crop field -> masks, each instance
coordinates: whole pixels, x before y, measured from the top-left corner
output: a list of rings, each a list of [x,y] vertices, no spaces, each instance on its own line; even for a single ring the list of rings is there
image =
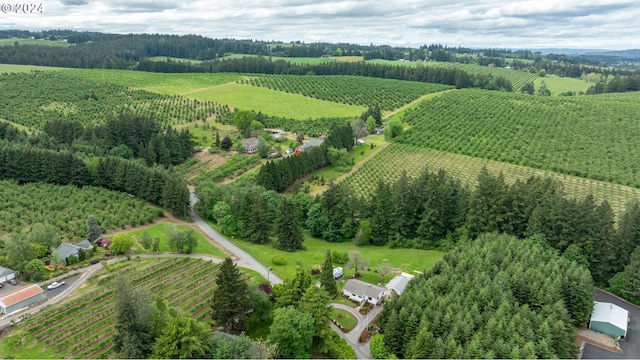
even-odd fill
[[[85,238],[88,230],[86,220],[88,215],[94,215],[103,232],[119,228],[124,228],[129,225],[135,226],[149,223],[165,213],[162,210],[150,207],[144,201],[127,196],[126,194],[95,187],[88,187],[79,188],[71,185],[63,186],[40,183],[34,183],[19,185],[15,182],[2,180],[0,184],[0,235],[6,233],[21,232],[32,224],[39,223],[48,223],[59,229],[61,236],[76,240]]]
[[[624,210],[626,203],[632,199],[640,199],[640,189],[607,182],[592,180],[574,176],[536,169],[529,167],[505,163],[407,145],[394,143],[381,150],[378,154],[344,179],[345,183],[349,184],[356,194],[362,196],[368,196],[372,194],[377,184],[378,178],[389,182],[398,179],[403,170],[411,177],[415,177],[426,168],[433,172],[443,169],[455,178],[472,187],[476,185],[476,178],[484,166],[493,174],[503,173],[507,182],[512,183],[518,179],[525,180],[532,176],[550,177],[563,183],[566,195],[571,198],[582,198],[591,193],[599,203],[606,199],[617,214],[621,214]]]
[[[146,59],[153,61],[165,61],[168,59],[171,61],[178,62],[182,62],[189,63],[198,64],[202,63],[202,60],[197,60],[185,58],[181,58],[164,56],[153,56]]]
[[[402,143],[537,168],[597,180],[614,182],[640,188],[640,149],[637,145],[640,129],[637,124],[640,111],[640,102],[630,95],[601,97],[586,96],[576,97],[547,97],[468,89],[446,93],[405,112],[402,119],[411,126],[397,141]]]
[[[186,96],[198,99],[227,105],[244,110],[254,110],[270,115],[303,120],[324,117],[356,117],[366,110],[364,107],[337,103],[310,98],[302,95],[292,94],[260,87],[231,83],[217,86],[213,88],[192,92]]]
[[[67,75],[93,81],[109,83],[140,89],[162,94],[175,95],[180,95],[195,90],[208,88],[227,83],[232,83],[243,78],[243,75],[232,73],[217,73],[213,74],[203,73],[159,73],[125,70],[85,69],[66,69],[63,73]]]
[[[324,57],[286,57],[272,56],[270,61],[276,61],[280,60],[292,63],[293,64],[303,64],[314,65],[318,64],[338,61],[339,62],[354,62],[363,61],[363,56],[348,56]],[[247,57],[258,57],[258,55],[248,54],[232,54],[221,58],[224,59],[235,59]]]
[[[549,90],[552,96],[557,96],[562,93],[565,93],[570,91],[577,94],[581,92],[586,92],[587,89],[594,84],[586,81],[574,78],[560,77],[552,75],[548,75],[544,77],[538,77],[534,82],[534,86],[537,91],[544,80],[545,85]]]
[[[167,258],[141,261],[127,261],[111,265],[109,271],[102,270],[88,280],[89,286],[82,293],[61,305],[49,308],[37,314],[14,330],[15,337],[25,337],[26,343],[15,349],[15,355],[19,359],[22,352],[39,353],[50,353],[52,358],[66,358],[103,359],[113,357],[112,331],[114,331],[114,318],[115,314],[113,298],[116,277],[121,274],[126,274],[135,286],[143,288],[153,296],[157,295],[166,300],[169,304],[202,321],[206,321],[209,315],[210,303],[213,292],[218,265],[210,261],[187,258]]]
[[[0,75],[0,118],[29,127],[41,127],[47,120],[58,119],[72,120],[87,124],[101,123],[110,115],[127,108],[140,115],[154,117],[162,123],[174,125],[197,120],[203,120],[212,115],[225,111],[223,106],[206,101],[196,100],[184,97],[157,94],[140,90],[136,90],[118,85],[99,82],[67,76],[62,72],[32,72]]]
[[[314,75],[306,76],[284,75],[262,75],[248,78],[239,82],[285,92],[333,102],[359,106],[374,106],[377,102],[382,110],[393,110],[424,95],[452,88],[446,85],[388,79],[383,79],[354,76],[326,76]]]
[[[425,61],[421,62],[402,62],[377,59],[369,60],[367,62],[386,65],[407,66],[424,66],[435,67],[454,68],[463,70],[471,74],[490,74],[494,76],[501,76],[508,80],[512,83],[514,92],[517,92],[525,84],[533,81],[538,78],[537,74],[531,73],[521,70],[516,70],[498,67],[490,67],[473,64],[469,64],[446,62]]]

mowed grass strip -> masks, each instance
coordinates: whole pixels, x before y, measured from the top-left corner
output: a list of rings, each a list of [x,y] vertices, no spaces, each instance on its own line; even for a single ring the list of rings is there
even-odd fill
[[[302,120],[306,119],[338,117],[356,117],[366,110],[363,106],[353,106],[315,99],[296,94],[292,94],[253,86],[230,83],[199,91],[183,94],[186,96],[202,100],[210,101],[231,106],[238,109],[259,111],[272,116],[278,116]]]
[[[435,172],[442,169],[464,184],[474,187],[477,182],[477,177],[484,166],[493,174],[503,173],[507,182],[512,183],[518,179],[525,180],[532,176],[550,177],[563,183],[566,196],[573,198],[582,198],[591,193],[598,202],[607,200],[617,215],[623,213],[626,203],[632,199],[640,199],[640,189],[608,182],[593,180],[524,166],[505,163],[435,150],[394,143],[383,149],[359,168],[342,180],[350,185],[356,194],[363,196],[370,196],[374,191],[378,178],[388,182],[397,180],[404,170],[410,177],[414,177],[427,167],[429,171]]]

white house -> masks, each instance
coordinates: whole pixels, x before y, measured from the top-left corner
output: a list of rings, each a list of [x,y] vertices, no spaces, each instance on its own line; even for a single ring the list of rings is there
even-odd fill
[[[349,279],[345,284],[342,291],[344,295],[349,297],[350,299],[361,303],[366,301],[374,305],[381,303],[384,297],[385,289],[379,286],[374,285],[355,279]]]

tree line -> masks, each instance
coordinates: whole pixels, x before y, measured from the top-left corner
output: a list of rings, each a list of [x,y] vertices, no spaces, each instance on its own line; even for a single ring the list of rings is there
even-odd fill
[[[137,115],[129,110],[124,109],[114,116],[109,116],[103,124],[83,126],[79,121],[52,120],[46,123],[43,128],[43,133],[52,138],[56,149],[68,149],[75,152],[81,152],[97,156],[117,156],[127,159],[142,158],[149,166],[160,164],[166,167],[180,163],[189,157],[193,152],[194,144],[188,129],[178,131],[169,126],[163,129],[158,121],[154,118]],[[47,143],[46,139],[41,143]]]
[[[422,66],[413,67],[359,62],[331,62],[316,64],[296,64],[282,60],[272,61],[266,57],[244,57],[233,59],[217,59],[196,64],[160,61],[142,60],[138,63],[137,69],[142,71],[163,72],[231,72],[269,74],[298,75],[316,74],[321,75],[349,75],[435,83],[455,86],[459,88],[477,87],[484,89],[502,89],[510,92],[512,88],[510,81],[500,76],[495,77],[490,74],[471,74],[461,69],[453,68]]]
[[[269,161],[261,167],[256,178],[257,183],[269,190],[274,190],[279,192],[284,190],[299,178],[329,164],[329,159],[328,152],[330,148],[351,150],[354,144],[353,131],[350,125],[343,125],[341,126],[335,126],[330,130],[329,134],[321,145],[303,153],[287,157],[277,161]]]
[[[166,208],[178,216],[186,216],[189,203],[189,192],[184,182],[162,167],[148,167],[140,162],[116,157],[109,157],[99,158],[96,164],[88,164],[78,156],[68,151],[57,151],[35,147],[31,145],[11,142],[0,140],[0,179],[12,179],[20,183],[41,182],[59,185],[71,185],[80,186],[91,185],[128,193]]]

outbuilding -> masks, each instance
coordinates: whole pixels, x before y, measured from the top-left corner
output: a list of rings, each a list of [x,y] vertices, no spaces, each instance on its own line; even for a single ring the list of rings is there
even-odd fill
[[[16,274],[14,270],[4,267],[0,267],[0,283],[8,282],[10,280],[15,278]]]
[[[19,310],[27,307],[44,300],[44,290],[37,284],[26,286],[24,286],[0,296],[0,311],[3,315],[7,315]]]
[[[595,331],[608,335],[614,338],[622,337],[626,337],[629,316],[628,311],[612,303],[598,302],[594,302],[594,307],[589,324],[589,329]]]
[[[395,292],[398,296],[402,294],[410,280],[409,278],[400,275],[395,277],[384,286],[388,289],[387,290]]]

